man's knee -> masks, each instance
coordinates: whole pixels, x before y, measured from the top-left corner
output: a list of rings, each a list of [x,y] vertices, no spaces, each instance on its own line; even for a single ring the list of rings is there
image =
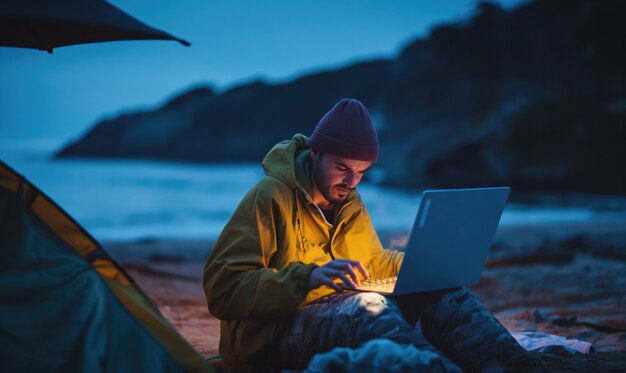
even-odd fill
[[[460,288],[455,288],[436,291],[425,294],[424,299],[423,297],[424,310],[427,314],[433,312],[454,312],[460,308],[464,308],[474,304],[475,298],[471,292],[467,288],[459,287]]]
[[[377,317],[381,314],[388,311],[393,307],[385,296],[377,293],[365,292],[358,292],[343,301],[337,313],[342,316],[347,316],[352,318],[357,317],[361,317],[365,319],[369,319]]]

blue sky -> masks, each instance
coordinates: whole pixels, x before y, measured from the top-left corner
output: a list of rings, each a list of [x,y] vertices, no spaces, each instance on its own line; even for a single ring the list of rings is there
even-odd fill
[[[155,107],[174,95],[194,86],[202,84],[222,89],[257,78],[279,82],[307,73],[336,67],[376,57],[392,57],[407,43],[418,37],[425,36],[434,24],[466,17],[475,9],[476,1],[468,0],[407,1],[355,0],[281,0],[265,1],[221,0],[217,1],[201,0],[174,1],[168,0],[109,1],[147,24],[169,32],[192,43],[191,48],[167,41],[129,41],[73,46],[56,49],[52,55],[36,50],[0,47],[0,143],[14,140],[27,140],[54,146],[81,135],[98,121],[134,109]],[[499,0],[504,6],[510,7],[524,0]]]

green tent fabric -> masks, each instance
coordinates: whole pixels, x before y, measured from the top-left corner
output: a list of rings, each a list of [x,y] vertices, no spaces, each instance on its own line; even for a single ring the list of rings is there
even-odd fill
[[[45,195],[0,160],[0,371],[5,372],[169,372],[187,371],[212,372],[212,368],[165,319],[151,300],[85,230]]]

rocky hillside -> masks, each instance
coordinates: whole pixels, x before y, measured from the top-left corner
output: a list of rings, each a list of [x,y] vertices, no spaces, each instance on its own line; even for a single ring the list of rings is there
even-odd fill
[[[261,81],[239,86],[219,94],[208,88],[196,89],[179,96],[154,111],[130,113],[99,123],[82,138],[60,151],[57,156],[149,158],[199,162],[259,162],[275,142],[292,137],[293,132],[310,133],[320,117],[341,97],[356,97],[367,105],[378,127],[382,146],[376,181],[399,187],[451,187],[508,184],[518,191],[564,191],[626,194],[626,175],[623,164],[626,160],[626,75],[626,2],[615,0],[539,0],[508,11],[489,3],[481,3],[472,17],[461,22],[442,25],[433,29],[427,37],[407,45],[395,59],[364,62],[335,70],[312,74],[284,84],[267,84]]]

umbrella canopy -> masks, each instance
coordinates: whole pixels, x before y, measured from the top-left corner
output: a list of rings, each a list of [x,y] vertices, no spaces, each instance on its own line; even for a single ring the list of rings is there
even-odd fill
[[[31,48],[52,52],[53,48],[76,44],[123,40],[142,40],[146,39],[175,40],[186,46],[191,44],[186,41],[175,37],[168,33],[151,27],[145,24],[103,0],[0,0],[0,46]]]

